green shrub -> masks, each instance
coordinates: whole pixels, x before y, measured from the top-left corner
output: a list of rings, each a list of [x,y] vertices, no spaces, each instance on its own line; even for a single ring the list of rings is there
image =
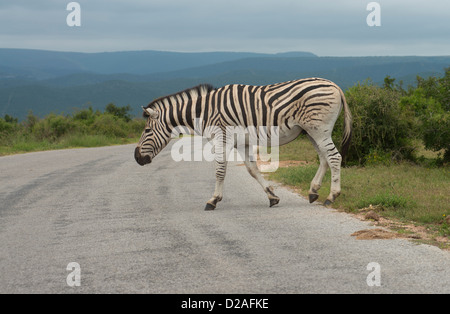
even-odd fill
[[[128,105],[124,107],[118,107],[111,103],[106,106],[105,113],[111,114],[112,115],[116,117],[124,120],[127,122],[131,121],[131,116],[129,112],[131,111],[131,109],[130,105]]]
[[[5,115],[5,119],[1,118],[0,119],[0,136],[2,136],[2,134],[6,135],[11,133],[15,131],[16,130],[18,126],[17,121],[14,121],[8,120],[6,116]]]
[[[365,165],[383,165],[388,166],[390,165],[392,160],[392,156],[390,152],[385,152],[376,150],[372,150],[366,155],[365,160]]]
[[[450,68],[448,68],[444,77],[439,79],[432,77],[426,80],[418,77],[417,88],[413,90],[406,96],[401,98],[400,102],[401,106],[404,110],[409,110],[413,112],[416,122],[416,133],[418,138],[421,138],[426,149],[437,151],[444,150],[444,162],[450,162],[450,104],[448,103],[450,100]]]
[[[130,135],[133,136],[140,136],[140,135],[143,131],[145,127],[146,122],[144,119],[140,118],[135,118],[128,123]]]
[[[72,131],[75,127],[71,120],[67,117],[61,115],[57,115],[52,113],[45,118],[36,122],[33,126],[32,130],[32,134],[36,139],[41,140],[46,139],[50,141],[54,141],[60,138],[66,134]]]
[[[97,117],[93,124],[92,124],[91,128],[94,134],[99,134],[104,135],[110,137],[127,137],[128,133],[127,123],[123,120],[116,117],[110,114],[105,113]]]
[[[450,112],[440,112],[442,113],[437,113],[423,119],[423,139],[425,148],[430,150],[437,151],[444,149],[444,157],[443,155],[444,162],[450,162]]]
[[[411,131],[415,122],[411,113],[402,109],[399,105],[400,93],[395,90],[385,88],[381,88],[368,81],[364,83],[356,85],[348,89],[346,93],[346,98],[353,116],[353,126],[352,139],[346,160],[350,164],[364,164],[369,161],[373,163],[374,151],[385,159],[389,157],[392,160],[411,159],[413,150],[412,140],[415,133]],[[336,126],[334,135],[335,142],[339,142],[342,135],[342,128]],[[342,125],[342,114],[337,122],[337,126]]]
[[[20,125],[17,123],[17,119],[11,119],[11,117],[7,115],[6,114],[5,118],[0,118],[0,146],[6,147],[11,145],[12,142],[16,135],[20,133],[20,129],[21,129]]]
[[[83,124],[88,125],[92,125],[94,122],[97,116],[98,116],[102,113],[98,112],[94,112],[92,106],[87,109],[78,110],[71,116],[73,116],[73,120],[82,122]]]
[[[17,119],[7,115],[3,118],[0,118],[0,155],[15,153],[52,149],[59,149],[69,147],[91,147],[104,146],[114,144],[125,144],[138,139],[144,128],[146,121],[141,118],[131,119],[128,113],[130,106],[120,107],[110,104],[105,112],[95,111],[91,108],[78,110],[69,115],[57,115],[53,113],[48,115],[42,119],[36,116],[30,111],[26,120],[19,123]]]

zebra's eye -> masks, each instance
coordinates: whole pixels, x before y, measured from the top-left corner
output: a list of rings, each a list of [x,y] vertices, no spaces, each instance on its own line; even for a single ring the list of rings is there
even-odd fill
[[[151,129],[150,128],[146,128],[145,131],[145,133],[150,133],[151,131]]]

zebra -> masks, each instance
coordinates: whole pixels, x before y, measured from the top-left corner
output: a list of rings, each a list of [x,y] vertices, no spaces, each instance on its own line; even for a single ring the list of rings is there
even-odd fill
[[[157,154],[170,142],[173,129],[182,126],[194,131],[194,119],[200,119],[203,129],[213,126],[223,129],[229,126],[267,126],[279,127],[279,145],[284,145],[294,140],[302,133],[307,135],[319,156],[320,165],[310,185],[308,202],[313,203],[318,199],[318,192],[322,184],[323,178],[329,167],[331,171],[331,191],[323,205],[330,206],[341,193],[340,174],[341,164],[350,144],[352,129],[352,116],[342,90],[333,82],[320,78],[307,78],[263,86],[232,84],[217,88],[207,84],[200,85],[177,93],[156,99],[143,108],[143,115],[147,120],[144,130],[134,153],[137,163],[143,166],[150,163]],[[222,152],[216,154],[216,182],[213,197],[207,201],[205,210],[214,210],[223,197],[223,185],[226,173],[227,162]],[[251,176],[255,178],[262,187],[268,198],[270,207],[279,203],[280,199],[275,195],[274,190],[262,176],[255,161],[245,157],[244,163]],[[343,108],[344,114],[344,129],[340,154],[333,142],[331,135],[336,121]],[[226,142],[226,136],[222,141]]]

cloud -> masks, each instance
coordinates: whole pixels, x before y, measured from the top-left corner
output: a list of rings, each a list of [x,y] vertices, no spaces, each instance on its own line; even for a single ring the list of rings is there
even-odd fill
[[[291,0],[230,0],[226,1],[208,0],[154,0],[150,1],[132,0],[79,0],[81,7],[81,27],[68,27],[66,23],[66,5],[71,1],[51,0],[30,1],[17,0],[0,3],[0,42],[2,47],[11,47],[94,52],[98,51],[141,50],[145,49],[187,51],[209,51],[214,50],[272,52],[300,50],[310,51],[320,55],[353,55],[450,54],[450,44],[447,38],[450,31],[449,15],[450,5],[447,0],[431,0],[426,2],[417,0],[380,0],[382,27],[369,27],[366,23],[367,12],[366,7],[370,1],[342,0],[338,1],[326,0],[309,1]]]

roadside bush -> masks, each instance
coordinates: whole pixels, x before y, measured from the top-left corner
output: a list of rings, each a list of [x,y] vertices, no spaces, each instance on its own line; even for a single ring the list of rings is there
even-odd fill
[[[444,69],[445,73],[443,77],[439,78],[435,77],[429,77],[425,79],[417,75],[417,88],[422,90],[426,98],[432,98],[441,104],[443,110],[450,111],[450,67]]]
[[[68,147],[93,147],[114,144],[127,143],[131,140],[138,139],[145,126],[145,120],[141,118],[131,119],[129,115],[130,106],[120,107],[110,104],[105,112],[95,111],[91,108],[78,110],[69,115],[59,115],[52,113],[41,119],[35,115],[30,111],[27,116],[27,119],[19,123],[17,119],[7,115],[3,118],[0,118],[0,155],[18,152],[25,152],[52,149],[58,149]],[[115,114],[111,113],[112,110]]]
[[[383,165],[388,166],[390,165],[392,160],[392,156],[390,152],[385,152],[376,150],[372,150],[366,155],[365,160],[365,165]]]
[[[437,151],[444,150],[443,162],[450,162],[450,68],[447,67],[444,78],[439,78],[431,77],[425,80],[417,76],[417,88],[413,90],[406,96],[401,98],[400,102],[403,109],[413,111],[416,122],[416,130],[417,138],[421,138],[426,149]]]
[[[94,122],[91,127],[92,131],[96,134],[104,135],[110,137],[127,137],[128,133],[128,127],[125,121],[107,113],[104,113],[96,118]]]
[[[32,134],[36,139],[41,140],[46,139],[50,141],[54,141],[60,138],[66,134],[74,130],[75,126],[69,118],[61,115],[57,115],[52,113],[44,119],[37,121],[34,125],[32,129]]]
[[[17,119],[13,119],[13,118],[7,115],[3,118],[0,118],[0,146],[9,146],[13,140],[20,132],[21,126],[17,123]]]
[[[444,149],[443,162],[450,162],[450,112],[443,112],[434,114],[427,118],[423,120],[423,139],[425,148],[430,150],[437,151]]]
[[[368,162],[373,163],[376,161],[376,156],[380,156],[380,161],[385,164],[391,162],[386,159],[394,160],[411,159],[413,150],[412,140],[415,133],[410,131],[414,128],[415,121],[413,115],[407,110],[402,110],[399,104],[400,94],[398,91],[385,88],[381,88],[368,81],[364,82],[366,83],[356,85],[348,89],[346,93],[346,98],[353,116],[353,128],[352,139],[346,159],[347,164],[358,164],[362,165]],[[336,142],[340,141],[342,131],[340,126],[343,122],[343,114],[338,121],[335,134]]]
[[[4,118],[0,118],[0,136],[9,134],[14,132],[18,127],[17,119],[15,119],[9,116],[10,115],[5,115],[5,117]]]
[[[98,117],[101,113],[98,111],[94,112],[93,108],[89,107],[88,109],[77,110],[72,116],[74,121],[78,121],[83,124],[87,126],[89,126],[93,124],[97,116]]]
[[[140,135],[143,131],[145,127],[146,122],[144,119],[140,118],[135,118],[128,123],[130,136],[131,135]]]
[[[118,118],[125,120],[125,122],[127,122],[131,121],[131,116],[129,112],[131,111],[131,109],[130,105],[128,105],[124,107],[118,107],[111,103],[107,105],[105,109],[105,113],[108,113]]]

